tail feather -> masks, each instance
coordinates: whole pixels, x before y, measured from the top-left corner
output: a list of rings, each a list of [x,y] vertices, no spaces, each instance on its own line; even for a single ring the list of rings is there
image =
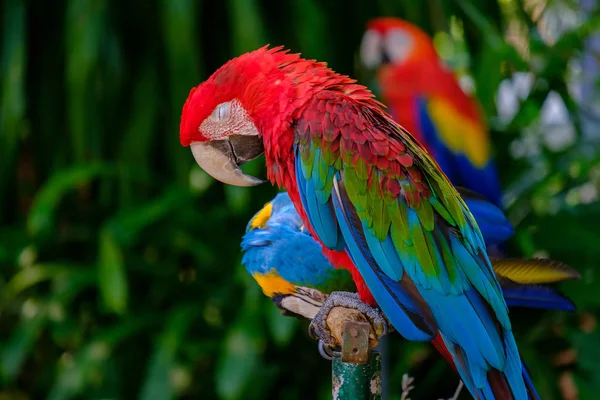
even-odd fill
[[[506,302],[509,307],[523,307],[547,309],[565,311],[574,311],[576,308],[573,302],[554,289],[546,286],[536,285],[504,285],[500,279],[503,292]]]
[[[487,372],[487,385],[481,388],[476,387],[473,377],[469,371],[466,357],[460,347],[451,344],[452,349],[448,348],[442,337],[439,333],[431,342],[436,349],[456,372],[466,372],[466,374],[461,373],[465,385],[472,393],[476,393],[478,400],[540,400],[539,396],[536,391],[526,366],[522,364],[522,375],[525,385],[527,393],[527,397],[515,395],[512,391],[505,374],[496,369],[492,369]]]

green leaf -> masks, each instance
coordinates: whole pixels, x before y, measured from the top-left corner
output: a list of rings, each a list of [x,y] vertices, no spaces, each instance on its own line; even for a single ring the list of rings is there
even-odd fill
[[[238,54],[254,50],[267,44],[265,40],[264,25],[261,14],[259,5],[257,0],[228,0],[229,8],[229,15],[232,29],[233,45],[233,53]]]
[[[150,325],[158,321],[155,312],[153,316],[148,314],[133,316],[126,320],[101,331],[92,338],[74,357],[63,360],[58,366],[58,373],[48,397],[49,400],[66,400],[74,397],[85,389],[87,381],[94,371],[101,374],[101,368],[106,365],[106,361],[115,347],[123,341],[139,333],[145,333]]]
[[[17,296],[27,289],[44,281],[56,278],[59,275],[68,273],[68,267],[61,265],[55,265],[51,264],[43,265],[38,264],[24,268],[18,271],[4,287],[0,296],[0,310],[4,309],[6,305]]]
[[[294,0],[291,2],[293,11],[297,19],[295,24],[293,25],[296,30],[296,37],[300,44],[302,53],[306,57],[313,58],[319,60],[327,60],[330,54],[331,42],[330,36],[327,32],[326,14],[323,11],[323,2],[312,0]]]
[[[25,76],[27,57],[26,45],[27,41],[25,2],[18,0],[8,0],[3,3],[2,12],[3,27],[2,32],[2,43],[0,57],[0,101],[2,108],[0,115],[0,161],[0,192],[5,193],[0,198],[0,209],[4,211],[4,204],[9,198],[6,194],[9,177],[12,181],[15,160],[17,155],[19,139],[23,129],[22,125],[25,114],[26,101],[25,90],[26,81]]]
[[[257,314],[242,314],[227,335],[224,342],[224,347],[218,362],[216,376],[216,390],[220,398],[227,400],[234,400],[244,398],[245,389],[253,379],[255,375],[255,371],[259,369],[261,365],[261,356],[264,346],[264,339],[262,330],[256,320],[252,317]]]
[[[168,130],[176,132],[180,119],[181,107],[192,86],[198,84],[203,75],[201,66],[198,61],[202,58],[202,42],[199,38],[198,31],[198,11],[203,9],[199,2],[192,0],[162,0],[159,4],[159,14],[162,19],[163,35],[166,44],[165,48],[166,62],[169,81],[168,87],[170,98],[168,105]],[[189,152],[184,149],[174,135],[166,135],[166,147],[168,151],[177,162],[173,162],[169,167],[173,168],[177,179],[180,184],[186,183],[190,167],[193,163],[193,158],[189,156]]]
[[[251,194],[250,190],[247,188],[234,186],[230,185],[226,185],[224,188],[227,204],[230,211],[235,214],[242,214],[248,211],[248,206]]]
[[[125,265],[122,252],[116,241],[112,232],[106,228],[101,231],[99,242],[98,281],[103,303],[108,310],[119,314],[125,312],[127,305],[128,292],[127,281],[125,270]]]
[[[292,339],[298,327],[300,321],[297,318],[288,316],[283,316],[278,308],[270,301],[266,305],[266,313],[268,325],[272,336],[278,346],[282,347],[288,345]]]
[[[192,199],[190,192],[177,186],[165,190],[164,194],[149,201],[145,204],[139,205],[133,209],[127,209],[111,219],[108,223],[111,231],[115,236],[121,245],[131,245],[136,238],[138,234],[150,225],[155,223],[164,218],[169,214],[178,210]]]
[[[67,5],[65,25],[66,29],[66,74],[67,84],[68,118],[73,157],[77,163],[82,163],[90,159],[92,155],[98,151],[97,142],[100,138],[102,122],[96,96],[98,72],[103,61],[100,55],[102,43],[102,39],[105,35],[105,10],[108,4],[103,0],[68,0]]]
[[[189,326],[192,322],[196,313],[195,306],[184,306],[179,308],[172,312],[169,318],[166,322],[165,327],[158,340],[155,347],[154,353],[150,362],[146,379],[144,383],[141,395],[141,400],[165,399],[165,400],[174,398],[174,385],[170,377],[176,366],[176,355],[184,339],[185,334]]]
[[[24,362],[34,347],[35,343],[41,334],[48,319],[44,305],[34,304],[30,299],[28,303],[24,303],[24,314],[28,307],[34,315],[23,316],[18,324],[11,334],[7,342],[3,344],[0,359],[0,373],[4,380],[11,380],[19,373]]]
[[[107,164],[95,163],[87,165],[77,165],[67,169],[55,172],[45,184],[38,192],[35,198],[28,217],[27,225],[29,233],[34,236],[43,233],[47,233],[52,229],[60,200],[69,192],[98,177],[113,174],[116,170]]]

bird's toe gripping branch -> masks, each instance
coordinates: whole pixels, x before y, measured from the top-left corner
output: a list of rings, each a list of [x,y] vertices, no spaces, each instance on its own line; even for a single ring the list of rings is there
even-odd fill
[[[332,292],[327,298],[318,312],[313,319],[309,327],[309,333],[312,338],[319,340],[319,348],[322,355],[327,358],[331,357],[333,349],[342,345],[344,324],[347,321],[369,322],[371,326],[369,337],[369,347],[373,348],[377,345],[380,338],[388,332],[388,323],[385,317],[379,310],[361,302],[357,293],[343,292]]]

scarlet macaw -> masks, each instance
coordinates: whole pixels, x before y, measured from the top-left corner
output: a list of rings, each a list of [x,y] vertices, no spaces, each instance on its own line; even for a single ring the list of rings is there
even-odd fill
[[[462,186],[481,194],[497,205],[501,207],[501,188],[493,160],[489,131],[476,100],[465,94],[452,71],[447,68],[437,54],[432,40],[424,31],[409,22],[393,17],[383,17],[369,21],[360,49],[361,63],[369,69],[376,69],[376,92],[395,120],[412,134],[430,153],[450,180],[456,186]]]
[[[324,252],[331,264],[349,269],[360,297],[348,292],[333,292],[312,322],[326,342],[324,322],[332,304],[361,309],[364,303],[379,307],[397,331],[408,340],[434,340],[448,348],[464,384],[474,396],[484,399],[529,399],[537,395],[518,352],[502,291],[493,271],[479,227],[461,197],[425,149],[386,113],[365,87],[313,60],[307,60],[278,48],[265,47],[230,60],[190,93],[183,107],[180,128],[180,141],[185,147],[189,145],[198,165],[221,182],[241,186],[254,186],[264,181],[244,174],[240,165],[265,153],[268,180],[286,189],[309,232],[324,246]]]

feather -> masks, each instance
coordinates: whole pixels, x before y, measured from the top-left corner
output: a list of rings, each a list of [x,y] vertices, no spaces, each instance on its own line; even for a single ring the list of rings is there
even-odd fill
[[[580,273],[569,266],[556,260],[538,258],[526,259],[511,258],[509,259],[493,259],[492,262],[496,273],[513,281],[522,284],[535,284],[552,283],[570,280],[576,280],[581,278]]]
[[[563,311],[575,311],[575,304],[555,290],[546,286],[534,285],[520,285],[502,284],[502,289],[505,300],[509,307],[523,307],[558,310]]]
[[[344,248],[343,237],[339,234],[339,230],[332,210],[329,204],[320,202],[312,179],[305,181],[303,175],[297,172],[302,171],[302,166],[298,164],[296,168],[297,174],[296,178],[302,186],[300,191],[302,203],[306,210],[313,228],[325,246],[338,251]],[[297,160],[301,160],[301,157],[297,157]]]
[[[426,322],[418,311],[419,307],[411,297],[399,290],[397,284],[381,271],[369,253],[366,242],[362,233],[356,230],[356,225],[357,215],[352,213],[348,196],[344,192],[343,187],[337,179],[334,183],[333,204],[339,224],[353,262],[369,287],[379,306],[386,311],[386,316],[403,337],[409,340],[430,340],[433,336],[431,324]]]
[[[492,203],[475,193],[462,188],[457,188],[471,213],[475,219],[478,226],[482,233],[486,246],[498,244],[501,244],[513,236],[514,230],[503,211]]]

